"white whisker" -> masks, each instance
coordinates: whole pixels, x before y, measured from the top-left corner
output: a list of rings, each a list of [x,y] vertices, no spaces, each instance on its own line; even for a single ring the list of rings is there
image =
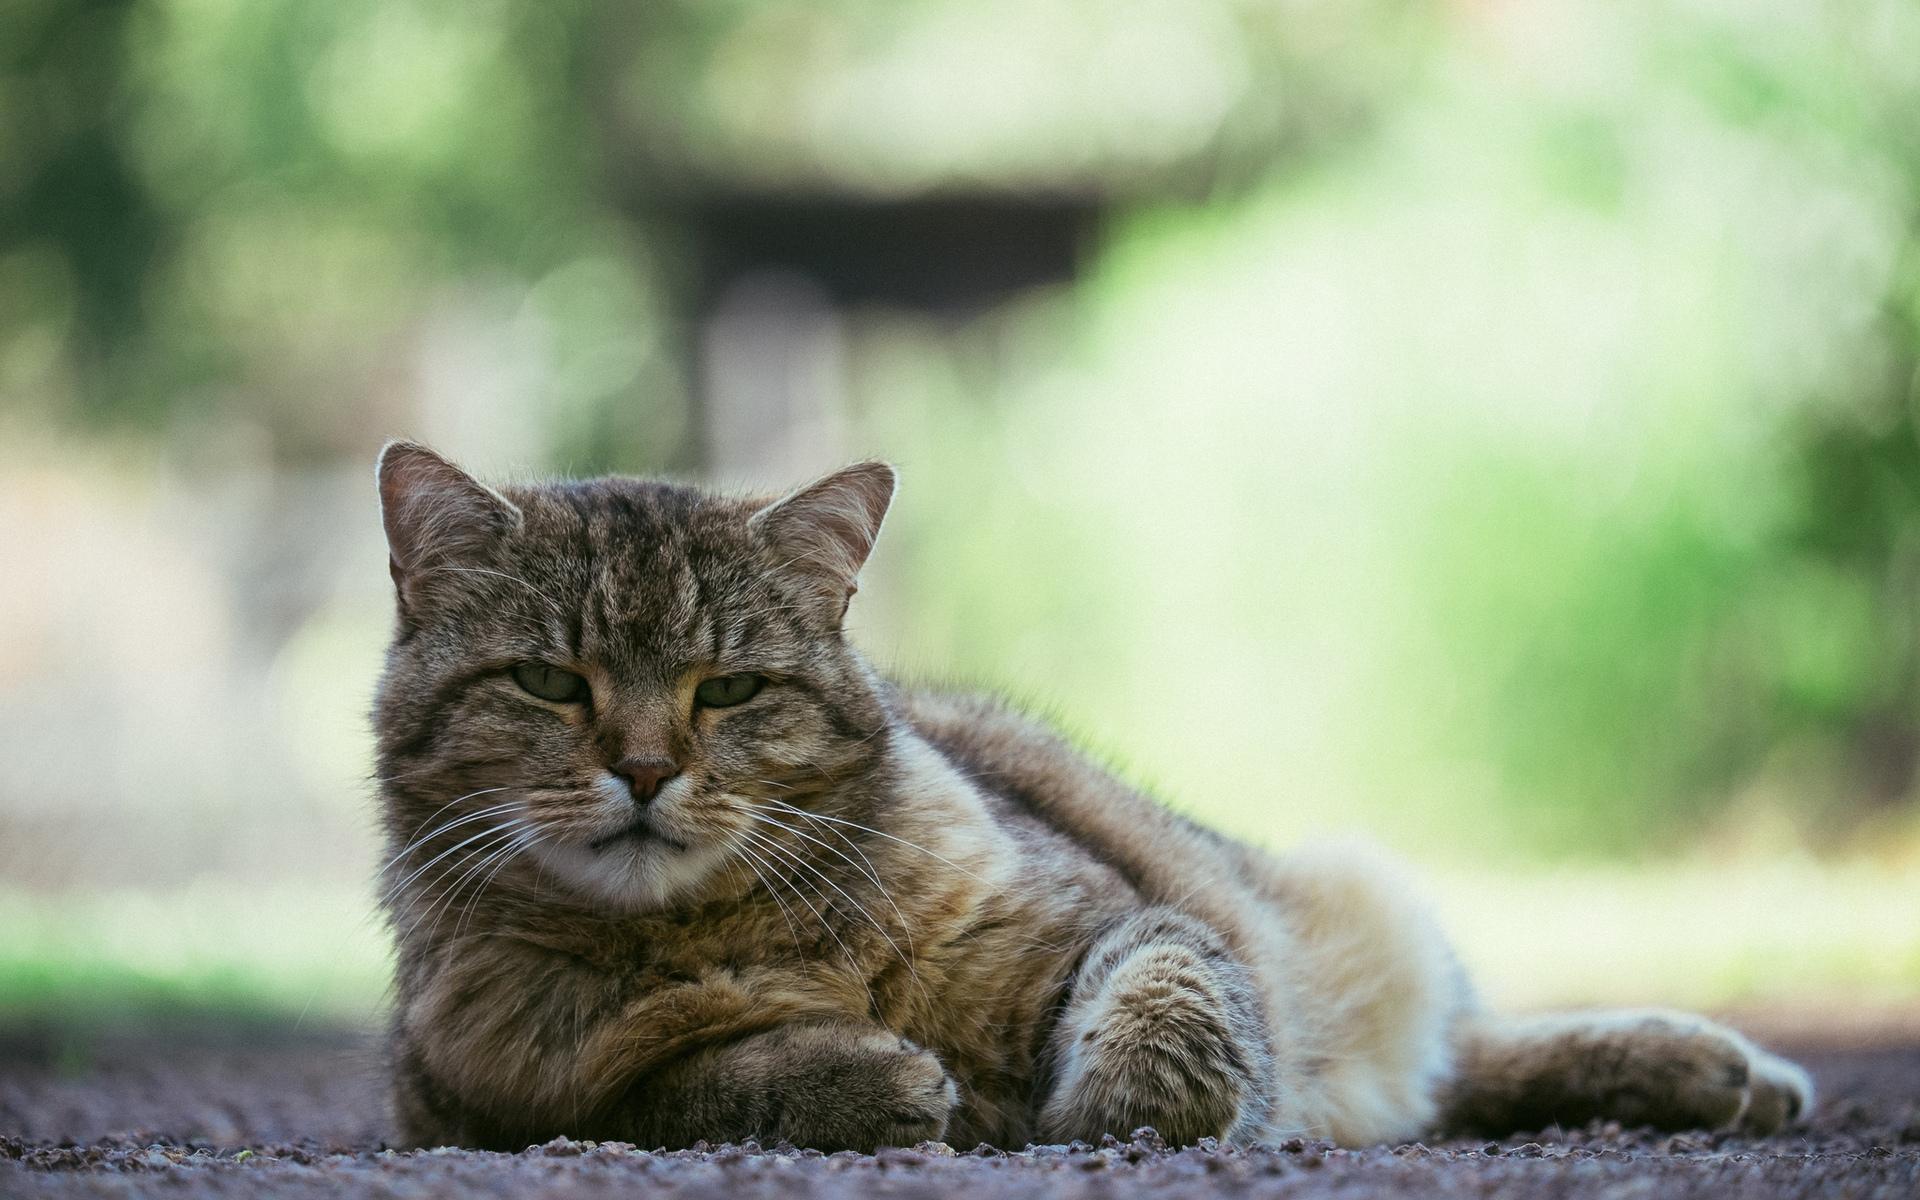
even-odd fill
[[[515,852],[516,843],[528,836],[529,831],[518,827],[516,823],[495,827],[493,832],[507,835],[502,843],[474,853],[468,857],[478,859],[466,865],[451,887],[442,892],[433,905],[409,929],[409,936],[425,917],[438,908],[439,912],[428,932],[427,939],[431,942],[440,922],[452,907],[459,894],[470,881],[497,859],[503,862]]]
[[[795,947],[797,956],[804,962],[805,955],[798,936],[797,927],[794,923],[794,918],[784,900],[781,899],[774,884],[755,864],[765,862],[743,845],[739,850],[752,861],[747,862],[748,867],[760,881],[781,911],[784,919],[788,925]]]
[[[518,804],[517,800],[479,810],[435,828],[422,836],[418,836],[376,871],[376,877],[385,874],[409,854],[422,847],[428,842],[455,828],[487,816],[510,810]],[[488,789],[493,792],[507,789]],[[445,811],[446,805],[439,811]]]
[[[463,936],[462,932],[471,918],[487,888],[514,857],[528,849],[541,840],[542,835],[537,828],[522,833],[508,845],[506,852],[498,856],[498,860],[485,877],[480,880],[474,891],[461,920],[457,922],[451,939],[457,941]]]
[[[866,869],[843,852],[827,843],[785,823],[759,812],[748,812],[749,818],[770,824],[811,842],[835,854],[872,884],[893,910],[910,950],[912,946],[911,930],[907,920],[881,880],[877,871],[862,852],[861,857]]]
[[[463,841],[433,857],[402,880],[389,888],[386,894],[390,899],[414,882],[435,864],[470,843],[500,831],[501,826],[496,825]]]
[[[763,797],[767,802],[780,806],[788,811],[864,831],[898,843],[925,854],[983,884],[988,882],[967,869],[936,853],[908,840],[853,821],[808,811],[775,799]]]
[[[923,998],[931,999],[920,979],[912,958],[900,948],[881,922],[864,906],[822,870],[806,861],[804,857],[775,843],[770,839],[762,837],[755,839],[771,852],[777,853],[803,870],[808,871],[841,895],[865,921],[873,927],[893,951],[921,991]],[[837,912],[839,908],[819,890],[817,885],[812,885],[824,903]],[[768,821],[790,833],[801,833],[777,821]],[[754,837],[751,831],[742,831],[745,836]]]
[[[850,965],[858,972],[859,968],[857,959],[839,936],[833,925],[794,883],[793,894],[814,913],[822,928],[837,944]],[[750,830],[740,830],[741,835],[751,840],[765,852],[791,858],[770,839],[757,835]],[[830,909],[835,907],[816,887],[816,894]]]

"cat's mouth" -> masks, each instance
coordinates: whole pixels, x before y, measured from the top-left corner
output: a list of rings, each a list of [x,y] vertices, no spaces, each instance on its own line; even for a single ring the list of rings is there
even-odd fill
[[[589,850],[601,851],[623,841],[630,841],[637,844],[644,844],[651,841],[660,843],[677,851],[685,852],[688,848],[686,844],[660,833],[652,827],[647,815],[643,812],[622,828],[595,838],[587,843]]]

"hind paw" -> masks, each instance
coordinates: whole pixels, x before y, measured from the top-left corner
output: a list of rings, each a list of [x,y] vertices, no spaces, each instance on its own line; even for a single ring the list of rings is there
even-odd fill
[[[1811,1080],[1800,1067],[1760,1049],[1734,1031],[1697,1016],[1663,1010],[1562,1014],[1516,1020],[1469,1041],[1462,1077],[1448,1101],[1448,1125],[1491,1132],[1540,1128],[1549,1123],[1578,1124],[1596,1118],[1668,1130],[1737,1128],[1756,1137],[1773,1133],[1808,1110],[1814,1098]]]
[[[1738,1122],[1741,1131],[1754,1136],[1768,1136],[1803,1116],[1811,1107],[1814,1095],[1813,1083],[1807,1072],[1792,1062],[1748,1045],[1750,1074],[1748,1103]]]
[[[1665,1130],[1737,1128],[1756,1137],[1772,1134],[1809,1108],[1813,1093],[1810,1077],[1795,1064],[1761,1050],[1735,1031],[1687,1013],[1649,1011],[1622,1014],[1598,1024],[1592,1033],[1601,1061],[1609,1061],[1617,1073],[1606,1115],[1629,1124],[1650,1124]]]

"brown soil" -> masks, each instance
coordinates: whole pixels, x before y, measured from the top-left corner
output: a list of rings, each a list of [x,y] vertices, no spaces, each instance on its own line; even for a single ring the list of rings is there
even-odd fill
[[[1134,1196],[1358,1197],[1379,1194],[1663,1200],[1667,1197],[1920,1197],[1920,1040],[1900,1032],[1837,1040],[1771,1039],[1814,1071],[1823,1096],[1810,1120],[1779,1136],[1758,1141],[1705,1133],[1669,1136],[1611,1126],[1350,1152],[1299,1139],[1271,1147],[1161,1150],[1148,1135],[1104,1145],[963,1151],[931,1145],[869,1157],[753,1145],[659,1154],[624,1145],[558,1142],[514,1155],[450,1151],[398,1153],[384,1149],[377,1055],[361,1035],[201,1021],[105,1034],[46,1025],[0,1031],[0,1196],[153,1193],[187,1196],[673,1194],[693,1200],[705,1197],[1032,1197],[1125,1200]]]

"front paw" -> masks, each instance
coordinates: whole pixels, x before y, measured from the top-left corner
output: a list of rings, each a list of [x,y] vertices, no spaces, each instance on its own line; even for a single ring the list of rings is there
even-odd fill
[[[1229,1137],[1255,1088],[1247,1070],[1250,1021],[1236,1019],[1230,988],[1221,984],[1224,968],[1187,945],[1157,941],[1135,949],[1084,995],[1074,995],[1053,1036],[1057,1076],[1038,1123],[1042,1137],[1049,1142],[1096,1141],[1105,1133],[1123,1134],[1143,1126],[1153,1126],[1172,1145],[1191,1145],[1206,1137]]]
[[[884,1033],[851,1033],[833,1026],[791,1030],[794,1069],[786,1073],[777,1133],[794,1144],[828,1151],[848,1149],[869,1153],[883,1146],[909,1146],[942,1138],[959,1093],[935,1055],[908,1040]]]

